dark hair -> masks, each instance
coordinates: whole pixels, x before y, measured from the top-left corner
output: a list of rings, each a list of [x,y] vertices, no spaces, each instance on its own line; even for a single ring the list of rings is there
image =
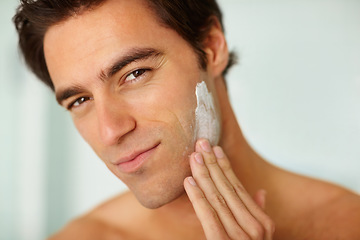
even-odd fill
[[[86,11],[94,9],[107,0],[21,0],[20,4],[13,19],[19,36],[19,46],[24,57],[26,63],[36,76],[54,91],[54,86],[50,77],[45,60],[43,45],[44,36],[49,27],[60,22],[65,20],[71,16],[78,15]],[[204,70],[207,64],[206,59],[206,54],[203,49],[203,42],[209,30],[213,23],[215,17],[218,19],[223,29],[222,14],[216,0],[147,0],[149,6],[154,12],[160,22],[167,27],[172,28],[190,44],[199,57],[199,64]],[[236,62],[236,57],[234,53],[230,53],[229,63],[223,73],[224,76],[230,67]]]

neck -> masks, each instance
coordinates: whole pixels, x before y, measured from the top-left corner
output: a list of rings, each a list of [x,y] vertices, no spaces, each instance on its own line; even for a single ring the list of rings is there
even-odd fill
[[[219,106],[221,110],[222,122],[222,137],[219,144],[223,149],[230,161],[233,169],[238,178],[247,190],[252,196],[261,188],[267,189],[265,180],[273,167],[260,156],[258,155],[248,143],[243,134],[237,120],[230,103],[224,81],[222,78],[215,81],[217,93],[219,101]]]

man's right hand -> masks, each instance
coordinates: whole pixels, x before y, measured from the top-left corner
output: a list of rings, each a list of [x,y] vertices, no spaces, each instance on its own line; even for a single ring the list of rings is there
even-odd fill
[[[190,164],[193,176],[185,179],[184,184],[185,189],[191,201],[205,233],[207,240],[230,239],[242,239],[271,240],[275,229],[273,221],[264,213],[263,209],[265,205],[265,190],[259,190],[254,201],[239,181],[232,169],[229,161],[220,147],[217,146],[212,148],[207,140],[201,138],[196,145],[196,151],[190,156]]]

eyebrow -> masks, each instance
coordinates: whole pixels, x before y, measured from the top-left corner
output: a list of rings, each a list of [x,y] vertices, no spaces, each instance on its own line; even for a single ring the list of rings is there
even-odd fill
[[[163,55],[163,53],[153,48],[134,48],[122,56],[113,64],[104,71],[100,71],[99,77],[101,80],[105,80],[110,78],[126,66],[133,62],[150,58],[156,58],[162,55]]]
[[[133,48],[126,53],[121,56],[112,64],[104,70],[101,70],[97,77],[102,81],[105,81],[112,77],[123,68],[132,63],[141,60],[145,60],[151,58],[156,58],[163,55],[162,52],[153,48]],[[56,98],[57,102],[61,105],[67,99],[84,91],[82,87],[77,86],[73,86],[60,91],[56,93]]]

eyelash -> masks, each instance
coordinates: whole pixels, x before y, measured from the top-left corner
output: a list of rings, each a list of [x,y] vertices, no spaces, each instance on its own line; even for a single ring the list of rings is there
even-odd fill
[[[138,80],[138,78],[142,76],[145,73],[151,69],[138,69],[134,71],[129,74],[125,77],[125,81],[133,82],[134,81]],[[128,77],[132,75],[134,75],[134,78],[130,80],[127,80]],[[138,76],[135,76],[136,75]]]
[[[137,69],[126,75],[125,80],[125,82],[136,82],[141,79],[138,78],[141,77],[147,72],[152,70],[150,69]],[[80,105],[89,100],[91,100],[94,98],[90,97],[82,97],[78,98],[74,101],[70,103],[67,107],[68,110],[71,110],[72,108],[80,106]],[[134,75],[134,78],[129,80],[126,79],[130,76],[133,75]],[[78,103],[78,106],[74,106],[74,105]],[[81,103],[78,102],[82,101],[81,102]],[[138,76],[135,76],[136,75]]]
[[[78,98],[74,101],[70,103],[67,107],[68,110],[70,110],[74,107],[78,107],[79,106],[83,103],[89,100],[91,100],[94,98],[90,97],[81,97],[79,98]],[[74,106],[74,105],[78,103],[78,106]],[[80,103],[78,102],[83,101]]]

